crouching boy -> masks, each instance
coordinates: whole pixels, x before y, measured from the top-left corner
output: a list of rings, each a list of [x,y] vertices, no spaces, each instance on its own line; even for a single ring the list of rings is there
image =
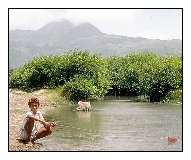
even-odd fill
[[[34,97],[33,96],[30,100],[29,98],[28,104],[30,111],[27,112],[22,124],[22,125],[19,131],[19,136],[22,141],[27,143],[30,142],[33,144],[34,144],[36,140],[47,136],[51,134],[53,129],[55,125],[55,123],[46,122],[43,117],[42,113],[39,111],[38,110],[39,106],[39,102],[38,98]]]

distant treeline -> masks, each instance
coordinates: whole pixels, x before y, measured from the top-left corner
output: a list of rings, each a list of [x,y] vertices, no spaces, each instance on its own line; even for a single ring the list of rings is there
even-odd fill
[[[17,69],[11,70],[9,73],[9,84],[10,88],[16,88],[29,91],[42,88],[50,88],[63,87],[63,95],[69,100],[75,101],[81,98],[94,99],[100,98],[107,94],[115,94],[116,92],[121,95],[134,96],[143,95],[149,97],[152,102],[164,100],[166,97],[170,97],[169,94],[182,90],[182,61],[180,57],[174,56],[162,57],[152,53],[141,53],[131,54],[124,57],[115,56],[115,57],[106,58],[84,51],[74,50],[61,55],[53,56],[45,56],[33,59],[32,61]]]

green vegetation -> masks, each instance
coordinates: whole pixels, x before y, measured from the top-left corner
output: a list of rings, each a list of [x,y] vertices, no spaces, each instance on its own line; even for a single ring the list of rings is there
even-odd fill
[[[112,76],[112,81],[113,89],[119,91],[120,89],[120,95],[136,96],[141,95],[149,96],[151,102],[158,102],[164,99],[167,94],[172,91],[178,89],[182,89],[182,65],[181,58],[176,56],[162,57],[156,55],[152,53],[142,53],[138,54],[133,54],[123,57],[112,57],[108,59],[110,73]]]
[[[175,103],[181,103],[182,101],[182,90],[172,90],[174,91],[170,91],[166,96],[164,100],[164,102]]]
[[[91,98],[96,99],[94,98],[102,97],[106,94],[108,89],[110,86],[110,79],[107,64],[105,60],[95,55],[91,55],[85,51],[72,51],[67,54],[59,56],[43,57],[33,59],[31,62],[18,69],[11,72],[10,75],[10,79],[9,83],[11,88],[18,88],[29,91],[36,89],[43,88],[54,88],[58,87],[63,86],[63,92],[66,97],[70,100],[77,100],[81,98]]]
[[[71,51],[66,54],[58,56],[50,56],[35,58],[29,63],[18,69],[13,70],[9,74],[9,84],[11,88],[17,88],[30,91],[35,89],[44,88],[61,88],[62,92],[66,99],[74,101],[81,98],[94,99],[102,98],[106,94],[111,94],[118,93],[119,95],[138,96],[143,95],[146,97],[150,97],[150,102],[168,101],[174,98],[180,100],[181,94],[179,94],[182,88],[182,62],[180,57],[174,56],[162,57],[152,53],[141,53],[131,54],[124,57],[120,57],[116,56],[108,58],[104,58],[89,53],[85,51]]]

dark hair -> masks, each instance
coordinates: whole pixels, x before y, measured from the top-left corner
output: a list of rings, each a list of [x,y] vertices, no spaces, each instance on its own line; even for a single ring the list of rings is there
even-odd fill
[[[31,103],[35,103],[33,102],[38,103],[39,106],[39,99],[35,97],[33,97],[29,99],[28,104],[30,107]]]

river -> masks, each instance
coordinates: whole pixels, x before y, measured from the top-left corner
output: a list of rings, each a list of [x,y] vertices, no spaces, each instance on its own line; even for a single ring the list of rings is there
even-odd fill
[[[182,104],[160,104],[137,102],[132,101],[126,98],[122,98],[118,99],[114,98],[110,98],[105,100],[97,102],[92,102],[93,111],[89,112],[76,112],[69,106],[63,105],[61,104],[52,111],[47,113],[47,118],[56,121],[58,125],[55,129],[52,135],[39,141],[43,144],[41,148],[42,151],[182,151]],[[175,136],[177,138],[177,142],[169,145],[167,137]]]

